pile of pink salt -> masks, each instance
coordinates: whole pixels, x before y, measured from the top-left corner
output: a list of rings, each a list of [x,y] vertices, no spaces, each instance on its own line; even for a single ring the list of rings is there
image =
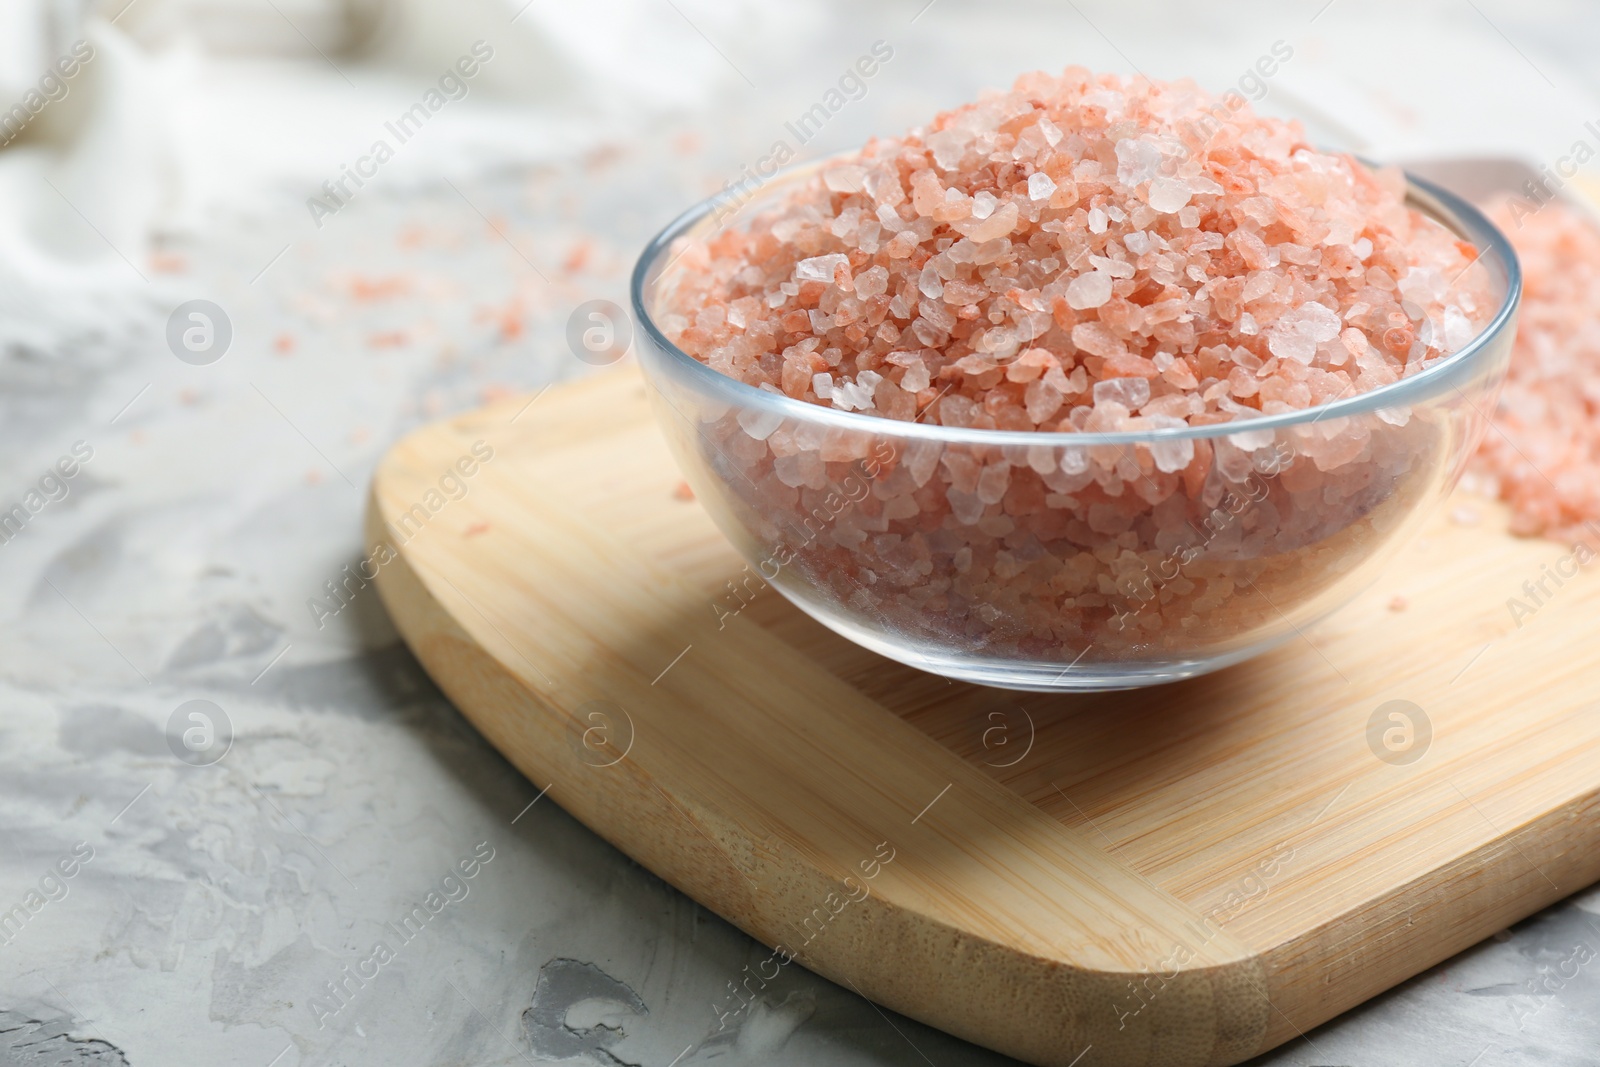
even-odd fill
[[[1503,205],[1490,212],[1516,248],[1523,270],[1523,296],[1511,366],[1493,419],[1463,484],[1501,497],[1513,508],[1512,531],[1564,541],[1597,542],[1594,524],[1600,521],[1600,326],[1600,228],[1580,210],[1555,201],[1518,220]]]
[[[1378,388],[1423,369],[1469,342],[1492,311],[1471,265],[1476,250],[1404,203],[1404,175],[1314,150],[1299,125],[1236,110],[1187,82],[1128,81],[1071,67],[1059,77],[1030,73],[1005,92],[939,115],[929,125],[832,161],[775,207],[691,250],[662,325],[681,348],[725,375],[809,402],[891,418],[1006,430],[1094,431],[1202,425],[1300,409]]]
[[[907,646],[1065,666],[1092,647],[1092,658],[1181,660],[1240,649],[1378,559],[1448,476],[1454,437],[1437,417],[1392,407],[1265,431],[1246,422],[1373,390],[1425,369],[1472,340],[1496,309],[1487,273],[1448,229],[1406,206],[1402,175],[1311,149],[1298,125],[1257,117],[1184,83],[1127,82],[1071,68],[1058,78],[1037,74],[895,140],[878,140],[775,193],[770,207],[679,250],[657,314],[666,336],[714,370],[768,392],[872,417],[826,427],[744,405],[706,404],[691,442],[721,477],[714,508],[729,508],[763,553],[761,575]],[[892,420],[1054,434],[1049,445],[899,438]],[[1224,424],[1240,428],[1209,439],[1160,439],[1127,447],[1074,445],[1080,433]]]

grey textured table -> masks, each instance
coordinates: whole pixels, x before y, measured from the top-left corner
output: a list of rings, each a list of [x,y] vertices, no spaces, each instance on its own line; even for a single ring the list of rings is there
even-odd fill
[[[605,845],[510,768],[445,701],[396,637],[370,588],[333,618],[307,607],[359,554],[364,485],[386,444],[428,419],[583,372],[563,341],[569,310],[590,297],[619,299],[632,254],[667,217],[755,161],[874,39],[893,41],[896,59],[803,150],[810,154],[902,126],[1024,68],[1078,62],[1228,83],[1277,37],[1298,42],[1305,73],[1285,70],[1268,105],[1309,99],[1329,136],[1360,129],[1361,107],[1318,95],[1362,25],[1397,27],[1397,40],[1351,62],[1382,66],[1419,28],[1438,24],[1494,60],[1508,106],[1449,143],[1450,116],[1412,115],[1415,140],[1429,146],[1557,148],[1586,105],[1581,41],[1551,29],[1538,9],[1486,7],[1494,19],[1424,4],[1402,24],[1378,5],[1239,8],[1223,22],[1172,8],[1154,21],[1113,7],[993,9],[940,0],[859,13],[819,6],[790,37],[729,38],[682,61],[730,68],[712,101],[533,166],[513,160],[465,179],[374,186],[318,231],[296,193],[217,220],[140,258],[150,279],[74,311],[11,304],[0,371],[0,503],[19,502],[74,445],[93,454],[0,553],[0,1065],[339,1064],[998,1064],[1009,1061],[887,1012],[801,969],[788,969],[757,1006],[722,1031],[715,1010],[738,972],[766,951]],[[1571,899],[1257,1061],[1262,1064],[1586,1065],[1600,1062],[1600,893]],[[164,333],[173,308],[196,297],[216,301],[232,322],[233,344],[218,362],[190,366],[172,355]],[[214,757],[202,767],[180,761],[166,735],[173,716]],[[1517,118],[1533,79],[1525,63],[1564,87]],[[1436,61],[1463,69],[1435,97],[1472,90],[1472,52]],[[194,700],[218,707],[229,723],[206,747]],[[1404,115],[1361,146],[1396,152]]]

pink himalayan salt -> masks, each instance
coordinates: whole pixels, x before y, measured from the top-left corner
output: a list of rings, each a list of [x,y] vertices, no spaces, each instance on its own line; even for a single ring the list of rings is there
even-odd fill
[[[829,167],[775,208],[685,254],[686,271],[664,322],[684,351],[727,375],[804,400],[890,417],[1003,429],[1072,431],[1074,411],[1094,405],[1095,383],[1134,376],[1151,382],[1150,402],[1193,426],[1288,411],[1377,388],[1430,365],[1470,341],[1491,311],[1471,247],[1403,202],[1403,175],[1312,149],[1299,125],[1230,109],[1189,82],[1126,81],[1072,67],[1061,76],[1024,75],[1011,90],[943,114],[900,138],[880,139]],[[1045,390],[1005,372],[1030,351],[1059,371]],[[846,387],[864,373],[882,376],[868,398]],[[824,371],[833,389],[827,396],[813,388]],[[1179,408],[1167,401],[1186,394],[1200,402]]]
[[[1020,446],[928,441],[890,443],[870,425],[829,429],[736,407],[702,417],[697,437],[738,475],[723,482],[727,500],[761,544],[787,546],[787,577],[888,630],[991,655],[1073,662],[1084,652],[1130,660],[1231,648],[1360,566],[1405,523],[1449,445],[1433,424],[1402,411],[1123,448],[1072,446],[1074,433],[1216,424],[1328,402],[1411,375],[1466,342],[1493,310],[1485,273],[1445,229],[1402,204],[1400,176],[1310,150],[1297,126],[1231,112],[1189,84],[1160,85],[1068,71],[1060,78],[1029,74],[1010,92],[955,111],[898,140],[873,142],[849,162],[863,179],[809,184],[745,226],[683,250],[661,319],[668,336],[714,369],[771,392],[884,418],[988,429],[1059,431],[1062,444]]]
[[[1563,542],[1600,540],[1591,524],[1600,522],[1600,229],[1585,212],[1556,201],[1518,220],[1503,205],[1488,209],[1517,249],[1523,271],[1523,298],[1510,368],[1492,422],[1469,469],[1469,478],[1507,502],[1513,508],[1512,531],[1525,535],[1541,535]]]

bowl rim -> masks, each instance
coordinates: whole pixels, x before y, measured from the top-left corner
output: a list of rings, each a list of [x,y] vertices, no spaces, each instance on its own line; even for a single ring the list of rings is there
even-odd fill
[[[632,315],[652,342],[671,362],[736,404],[862,433],[995,446],[1090,446],[1223,438],[1240,433],[1289,428],[1401,407],[1431,398],[1447,387],[1461,388],[1450,379],[1473,373],[1513,321],[1522,299],[1521,265],[1508,238],[1475,205],[1436,184],[1403,170],[1407,184],[1406,201],[1479,249],[1474,264],[1492,259],[1503,266],[1506,291],[1492,319],[1466,345],[1423,371],[1368,392],[1294,411],[1207,425],[1101,432],[999,430],[891,419],[878,415],[827,407],[761,389],[731,377],[694,358],[668,339],[645,305],[644,291],[657,265],[678,238],[728,201],[726,193],[707,198],[678,215],[644,247],[630,276],[629,293]],[[755,193],[734,211],[739,214],[790,184],[803,180],[833,162],[857,154],[846,152],[782,168],[760,183]],[[1350,153],[1328,153],[1346,155],[1361,166],[1372,165]]]

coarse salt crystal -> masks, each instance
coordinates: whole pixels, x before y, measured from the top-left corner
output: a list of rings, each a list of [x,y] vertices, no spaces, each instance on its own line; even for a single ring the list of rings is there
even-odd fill
[[[1071,281],[1067,287],[1065,295],[1069,306],[1077,310],[1082,310],[1101,307],[1110,300],[1112,293],[1112,279],[1109,274],[1096,270],[1078,276]]]
[[[1108,403],[1117,403],[1130,410],[1136,410],[1150,401],[1151,389],[1149,379],[1125,377],[1105,380],[1095,383],[1092,392],[1094,402],[1097,406]]]
[[[1319,303],[1310,302],[1282,316],[1267,332],[1269,350],[1275,355],[1309,365],[1314,359],[1319,344],[1332,340],[1339,335],[1341,324],[1337,314]]]
[[[863,190],[867,170],[859,166],[842,164],[826,168],[823,173],[824,184],[830,191],[854,193]]]
[[[1266,447],[1273,444],[1276,439],[1275,431],[1268,429],[1263,430],[1245,430],[1227,435],[1227,439],[1230,443],[1247,452],[1252,452]]]
[[[739,424],[750,437],[756,440],[765,440],[772,435],[782,423],[783,419],[780,413],[752,407],[739,410],[737,417]]]
[[[931,380],[927,366],[923,362],[919,361],[907,368],[900,383],[902,388],[913,393],[921,392],[929,387]]]
[[[1299,308],[1299,317],[1305,328],[1315,341],[1319,343],[1330,341],[1339,335],[1342,325],[1337,313],[1320,303],[1310,301]]]
[[[1376,409],[1375,413],[1378,418],[1384,422],[1397,427],[1405,427],[1409,422],[1412,413],[1409,408],[1401,407],[1386,407]]]
[[[952,226],[976,244],[982,244],[1007,235],[1016,227],[1021,212],[1016,202],[1008,201],[1000,209],[995,211],[986,218],[961,220],[954,222]]]
[[[983,514],[985,506],[982,500],[974,493],[966,493],[951,486],[946,495],[953,516],[960,524],[970,526],[976,524]]]
[[[864,299],[869,299],[882,294],[887,291],[889,277],[887,269],[881,264],[870,268],[855,279],[854,284],[856,295]]]
[[[1475,336],[1476,331],[1473,325],[1458,306],[1446,306],[1443,317],[1443,343],[1445,348],[1452,351],[1462,348]]]
[[[1423,267],[1411,267],[1400,281],[1399,288],[1401,293],[1408,298],[1408,302],[1418,305],[1417,309],[1420,313],[1420,304],[1430,302],[1444,295],[1448,288],[1448,283],[1439,271]]]
[[[1278,357],[1293,360],[1308,365],[1313,361],[1316,353],[1316,342],[1295,323],[1284,324],[1281,320],[1267,331],[1269,350]]]
[[[1045,172],[1036,172],[1029,177],[1028,184],[1028,194],[1031,201],[1048,200],[1056,190],[1056,184]]]
[[[1009,464],[1002,461],[985,467],[978,480],[976,492],[980,500],[987,504],[998,504],[1004,497],[1011,480]]]
[[[1107,89],[1088,93],[1083,98],[1083,104],[1104,109],[1107,114],[1107,118],[1114,120],[1121,118],[1126,102],[1124,94],[1115,90]]]
[[[963,131],[955,129],[945,129],[928,135],[926,142],[933,155],[936,165],[942,170],[951,171],[960,165],[965,154],[966,147],[970,141],[970,136]]]
[[[1195,449],[1193,440],[1185,438],[1172,439],[1158,437],[1151,440],[1148,447],[1153,461],[1157,469],[1165,473],[1175,473],[1188,467],[1194,461]],[[1159,429],[1176,429],[1186,425],[1182,419],[1169,416],[1148,416],[1147,419]]]
[[[1132,263],[1110,257],[1097,256],[1090,254],[1089,259],[1091,264],[1096,270],[1104,272],[1114,278],[1131,278],[1135,276],[1136,269]]]
[[[1115,154],[1118,160],[1117,177],[1119,182],[1128,187],[1136,186],[1156,177],[1162,161],[1162,152],[1156,144],[1142,138],[1126,138],[1116,143]]]
[[[848,411],[853,410],[865,411],[874,407],[874,391],[878,382],[882,380],[880,375],[872,371],[862,371],[855,380],[836,383],[832,388],[832,402],[835,407]]]
[[[1148,198],[1149,206],[1153,209],[1164,214],[1175,213],[1188,204],[1192,196],[1192,191],[1186,183],[1175,179],[1159,177],[1151,182]]]
[[[847,256],[840,254],[830,254],[801,260],[795,265],[793,277],[796,282],[812,281],[834,283],[837,271],[841,266],[848,271],[849,260]]]
[[[1072,476],[1084,474],[1089,470],[1089,457],[1086,449],[1069,447],[1064,449],[1057,458],[1058,469],[1065,475]]]

